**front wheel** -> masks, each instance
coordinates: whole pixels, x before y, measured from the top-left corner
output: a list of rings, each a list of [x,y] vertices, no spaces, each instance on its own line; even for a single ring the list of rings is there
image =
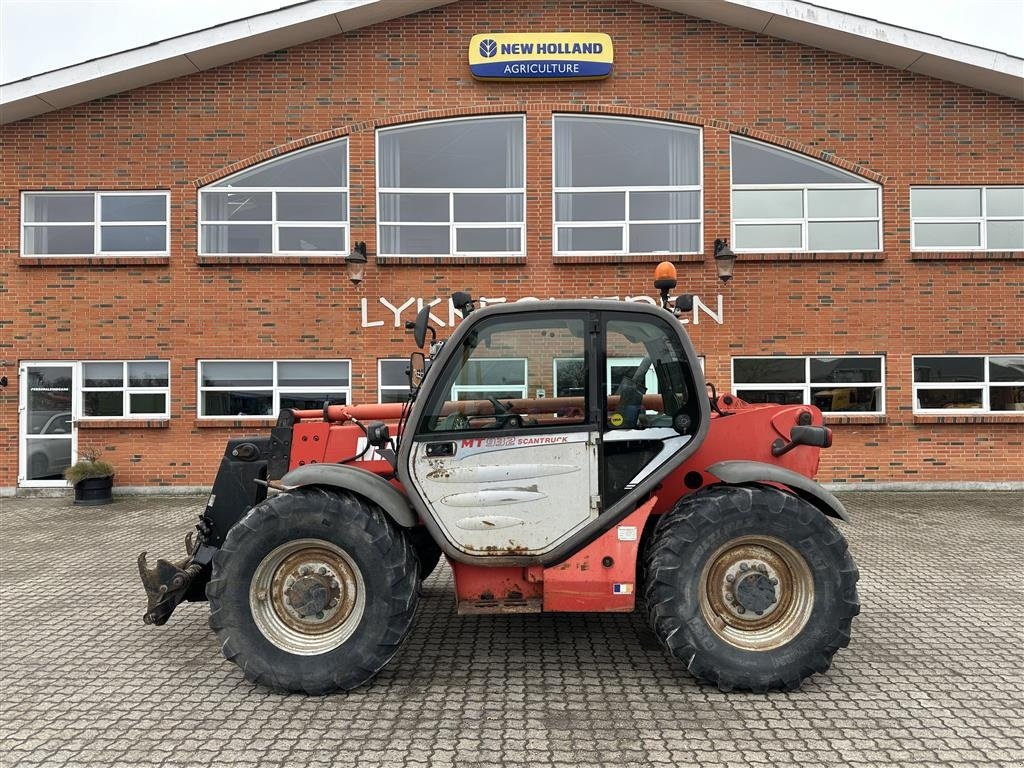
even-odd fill
[[[698,679],[716,684],[722,690],[741,689],[755,691],[797,688],[807,676],[827,670],[836,651],[849,643],[852,618],[860,611],[856,587],[858,574],[843,536],[818,510],[800,498],[775,488],[718,486],[685,498],[660,522],[648,555],[645,594],[649,618],[657,637]]]
[[[247,679],[275,689],[319,694],[358,687],[376,674],[396,652],[411,628],[418,596],[418,562],[412,546],[380,508],[353,494],[311,488],[278,494],[256,506],[228,532],[223,546],[215,555],[207,594],[211,609],[210,624],[218,636],[224,656],[242,668]]]

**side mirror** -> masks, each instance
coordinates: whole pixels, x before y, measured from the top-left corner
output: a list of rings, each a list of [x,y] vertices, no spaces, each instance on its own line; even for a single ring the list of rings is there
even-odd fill
[[[410,356],[408,374],[409,378],[410,388],[414,390],[418,388],[422,382],[426,371],[426,358],[422,352],[413,352]]]
[[[427,329],[431,331],[432,338],[436,338],[432,328],[429,327],[430,306],[425,306],[418,312],[414,327],[414,340],[417,347],[422,348],[425,344]]]
[[[693,300],[694,298],[692,294],[682,294],[676,298],[675,305],[676,312],[691,312],[693,309]]]

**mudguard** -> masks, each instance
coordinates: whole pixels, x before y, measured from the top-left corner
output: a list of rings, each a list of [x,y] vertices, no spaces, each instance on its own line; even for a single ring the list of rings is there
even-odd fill
[[[817,508],[826,515],[849,523],[850,518],[843,505],[837,498],[815,481],[785,468],[755,461],[736,460],[719,462],[708,467],[706,471],[727,483],[736,484],[755,482],[767,482],[780,484],[789,488],[796,494]]]
[[[417,519],[407,498],[389,482],[377,475],[362,469],[336,464],[310,464],[296,468],[287,474],[278,482],[289,489],[313,485],[329,486],[351,491],[379,505],[394,522],[403,527],[411,527],[416,525]]]

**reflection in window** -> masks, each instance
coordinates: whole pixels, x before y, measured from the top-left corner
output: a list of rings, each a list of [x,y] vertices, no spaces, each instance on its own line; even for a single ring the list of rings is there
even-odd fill
[[[915,356],[913,362],[914,411],[923,413],[934,412],[946,413],[958,411],[981,413],[990,412],[1024,412],[1024,356]]]
[[[200,254],[327,254],[342,255],[348,253],[348,139],[340,139],[289,153],[234,174],[200,190]]]
[[[701,249],[701,130],[676,124],[642,120],[603,117],[555,116],[554,129],[556,253],[698,253]]]
[[[880,356],[814,356],[810,357],[733,357],[733,390],[738,397],[750,403],[771,403],[783,405],[814,405],[824,412],[836,414],[884,414],[884,358]]]
[[[881,187],[864,179],[822,162],[760,142],[734,136],[731,140],[733,247],[736,251],[835,252],[856,252],[881,250]]]
[[[911,187],[912,249],[918,251],[941,250],[1024,251],[1024,186],[1011,187]]]
[[[410,388],[409,376],[407,372],[410,366],[410,360],[404,359],[378,359],[378,403],[405,403],[408,399]]]
[[[439,256],[458,254],[522,254],[524,237],[525,158],[524,121],[519,115],[426,122],[378,131],[378,192],[379,252],[384,255]]]
[[[169,418],[169,365],[168,361],[144,360],[145,361],[81,362],[81,418]]]
[[[240,417],[271,417],[288,408],[304,410],[321,409],[325,402],[344,404],[351,402],[351,362],[347,360],[300,360],[274,361],[270,360],[224,361],[207,360],[199,362],[199,400],[201,417],[235,418]]]
[[[168,205],[168,192],[25,192],[22,198],[23,228],[21,254],[28,256],[123,255],[167,255],[169,242]]]

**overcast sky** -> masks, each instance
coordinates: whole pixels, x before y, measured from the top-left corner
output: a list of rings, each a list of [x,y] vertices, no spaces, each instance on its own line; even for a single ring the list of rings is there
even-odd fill
[[[258,13],[294,4],[294,0],[0,0],[0,82],[7,82]],[[1000,51],[1024,58],[1024,0],[814,0],[814,4],[833,8]]]

